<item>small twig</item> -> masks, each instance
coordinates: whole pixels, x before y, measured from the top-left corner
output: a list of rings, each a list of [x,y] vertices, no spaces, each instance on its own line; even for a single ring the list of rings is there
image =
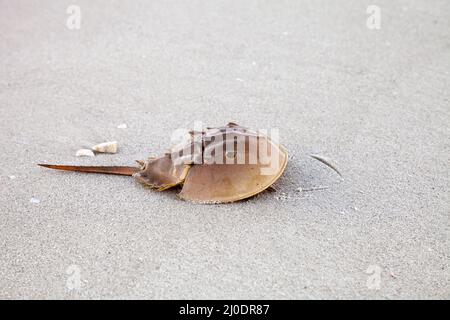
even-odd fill
[[[297,188],[297,191],[300,192],[307,192],[311,191],[324,190],[330,188],[327,186],[320,186],[318,187],[303,188],[301,187]]]

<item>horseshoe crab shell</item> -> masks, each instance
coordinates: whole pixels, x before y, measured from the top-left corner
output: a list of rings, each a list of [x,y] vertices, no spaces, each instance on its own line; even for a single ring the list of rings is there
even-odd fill
[[[288,158],[286,149],[273,141],[264,134],[250,130],[233,123],[229,123],[224,127],[210,128],[202,132],[191,132],[191,139],[172,148],[171,152],[157,158],[152,158],[142,164],[141,170],[133,175],[139,182],[158,190],[164,190],[182,184],[182,189],[178,196],[182,199],[198,203],[224,203],[237,201],[256,195],[271,186],[283,173],[286,167]]]

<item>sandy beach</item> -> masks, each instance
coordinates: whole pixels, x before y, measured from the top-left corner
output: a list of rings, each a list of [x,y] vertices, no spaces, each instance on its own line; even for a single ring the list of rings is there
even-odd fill
[[[450,299],[450,175],[450,2],[446,0],[377,1],[381,20],[372,28],[369,22],[371,1],[99,1],[0,1],[0,185],[0,299]],[[289,151],[289,166],[275,186],[278,192],[264,192],[248,200],[229,204],[201,205],[179,200],[175,190],[161,193],[150,190],[128,177],[59,172],[38,167],[37,162],[83,165],[133,165],[135,160],[164,152],[170,143],[170,135],[178,128],[189,128],[198,120],[206,126],[221,126],[231,121],[256,129],[279,129],[281,142]],[[76,150],[110,140],[118,141],[118,153],[76,158]],[[308,155],[317,154],[329,158],[342,174],[344,179]]]

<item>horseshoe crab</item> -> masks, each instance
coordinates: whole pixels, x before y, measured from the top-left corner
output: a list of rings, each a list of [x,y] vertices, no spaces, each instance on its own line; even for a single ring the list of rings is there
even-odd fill
[[[38,164],[44,167],[61,170],[131,176],[144,185],[156,190],[161,191],[177,186],[183,186],[178,196],[182,199],[198,203],[226,203],[242,200],[253,196],[267,189],[284,173],[288,160],[287,150],[263,133],[248,129],[233,123],[229,123],[225,126],[216,128],[208,128],[199,132],[191,131],[185,135],[179,143],[171,147],[170,151],[158,157],[152,157],[145,161],[138,161],[139,167],[123,167],[115,166],[109,167]]]

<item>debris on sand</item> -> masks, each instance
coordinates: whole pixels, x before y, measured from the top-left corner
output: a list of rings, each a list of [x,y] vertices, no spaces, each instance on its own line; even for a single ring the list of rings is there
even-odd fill
[[[127,124],[124,123],[119,125],[116,127],[119,129],[127,129]]]
[[[315,159],[321,162],[329,167],[333,170],[342,178],[342,175],[336,167],[332,164],[331,160],[325,157],[319,155],[311,154],[310,156]]]
[[[275,196],[275,199],[279,201],[287,200],[291,197],[288,194],[283,192],[283,193],[280,194]]]
[[[33,197],[30,199],[30,203],[37,204],[41,203],[39,202],[41,201],[37,198]]]
[[[109,142],[106,142],[93,146],[92,149],[93,150],[100,153],[116,153],[118,145],[117,146],[117,141],[113,141]]]
[[[76,157],[94,157],[95,155],[93,151],[88,149],[78,149],[76,153]]]
[[[391,272],[389,273],[392,278],[397,279],[398,277],[393,271],[389,271]]]
[[[319,186],[317,187],[313,187],[307,188],[299,187],[295,190],[298,192],[306,192],[320,190],[324,190],[330,188],[327,186]]]

